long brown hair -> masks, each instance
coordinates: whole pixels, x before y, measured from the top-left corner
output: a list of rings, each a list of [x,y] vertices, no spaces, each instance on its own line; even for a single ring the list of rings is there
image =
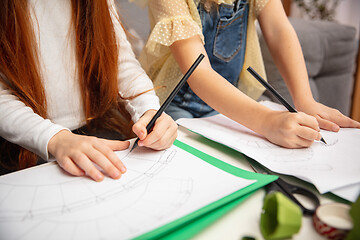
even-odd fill
[[[101,124],[105,128],[110,128],[129,136],[132,123],[128,114],[121,103],[117,84],[118,66],[118,47],[112,19],[107,0],[71,0],[73,29],[75,34],[77,71],[87,125],[91,128],[97,128],[100,124],[96,124],[101,119]],[[37,47],[27,0],[3,0],[0,7],[0,82],[25,104],[32,108],[34,112],[47,119],[46,100],[45,93],[41,78]],[[6,163],[1,164],[6,167],[13,169],[22,169],[36,164],[37,156],[33,153],[14,144],[6,142],[6,146],[2,146],[1,152],[7,151],[10,157],[18,152],[18,158]],[[103,119],[108,119],[104,123]]]

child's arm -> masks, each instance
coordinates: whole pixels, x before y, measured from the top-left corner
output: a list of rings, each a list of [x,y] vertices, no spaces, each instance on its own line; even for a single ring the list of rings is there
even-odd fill
[[[164,113],[156,121],[151,133],[147,135],[146,126],[155,114],[156,110],[160,108],[159,100],[154,91],[150,91],[129,100],[125,100],[125,107],[132,117],[132,119],[135,123],[132,129],[135,134],[139,137],[140,141],[138,142],[139,146],[143,146],[158,150],[166,149],[172,145],[177,135],[177,125],[171,117]],[[130,97],[154,88],[152,82],[145,72],[136,58],[130,44],[122,27],[117,19],[116,15],[112,15],[115,29],[119,45],[119,53],[118,86],[121,96],[125,98]],[[112,3],[112,9],[111,13],[116,14],[114,3]]]
[[[74,175],[82,175],[85,173],[98,182],[105,176],[92,164],[95,163],[101,167],[107,175],[115,179],[120,178],[121,174],[125,173],[126,169],[122,162],[113,151],[127,149],[130,142],[113,141],[92,137],[76,135],[68,131],[61,131],[53,136],[49,142],[48,147],[49,152],[56,157],[58,163],[68,172]],[[163,149],[168,147],[172,144],[176,137],[177,131],[177,126],[171,118],[164,114],[158,119],[152,132],[148,136],[146,133],[146,125],[159,107],[159,102],[157,97],[154,92],[149,92],[143,94],[136,98],[125,101],[125,107],[132,117],[135,123],[132,130],[140,137],[139,145],[149,147],[155,149]],[[137,95],[137,94],[153,88],[152,82],[145,73],[136,59],[122,27],[118,21],[113,0],[111,3],[111,12],[115,30],[119,46],[119,53],[118,86],[120,95],[125,98]]]
[[[126,172],[126,168],[122,162],[113,151],[126,150],[129,146],[129,141],[124,141],[110,140],[93,137],[74,134],[66,130],[62,130],[53,136],[48,143],[48,150],[56,159],[58,163],[64,170],[73,175],[78,176],[87,175],[96,181],[103,181],[104,175],[95,167],[94,163],[101,167],[107,175],[115,179],[119,178]],[[176,138],[177,134],[177,125],[168,115],[164,114],[159,117],[153,130],[148,136],[146,133],[146,126],[156,111],[154,110],[147,110],[144,114],[134,125],[133,130],[138,135],[141,140],[138,142],[139,146],[144,146],[159,150],[170,147]]]
[[[103,176],[94,166],[91,159],[105,170],[106,174],[117,179],[121,176],[120,172],[123,165],[120,160],[112,151],[125,149],[129,146],[129,142],[111,141],[86,136],[82,136],[71,133],[68,129],[43,118],[34,112],[31,108],[27,106],[16,97],[0,83],[0,110],[1,114],[0,121],[0,135],[9,141],[28,149],[40,156],[44,160],[48,159],[48,152],[54,156],[61,167],[66,171],[73,175],[80,176],[86,173],[92,178],[98,181],[103,180]]]
[[[311,145],[314,140],[319,140],[320,138],[318,123],[315,118],[302,113],[297,114],[295,113],[273,111],[258,103],[245,95],[216,72],[212,68],[210,64],[200,37],[196,36],[187,39],[174,42],[170,47],[172,53],[183,73],[187,70],[200,53],[204,53],[205,57],[189,79],[188,83],[193,91],[203,100],[213,108],[219,112],[257,132],[263,135],[272,142],[285,147],[292,148],[306,147]]]
[[[280,0],[270,0],[258,17],[261,28],[266,42],[277,66],[289,89],[291,95],[294,101],[295,107],[299,110],[316,117],[321,128],[333,131],[338,131],[339,127],[355,127],[360,128],[360,123],[353,120],[345,116],[335,109],[327,107],[319,103],[314,100],[310,89],[306,67],[298,38],[284,11]]]

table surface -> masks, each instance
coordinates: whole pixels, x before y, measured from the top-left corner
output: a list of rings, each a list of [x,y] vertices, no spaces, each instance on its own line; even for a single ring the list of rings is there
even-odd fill
[[[263,200],[265,193],[265,189],[260,189],[230,212],[224,216],[194,237],[195,240],[203,240],[201,239],[212,240],[224,239],[231,240],[238,240],[245,236],[250,236],[254,237],[258,240],[263,238],[260,232],[259,226],[261,210],[263,205]],[[180,126],[179,125],[178,137],[177,139],[210,155],[239,168],[249,171],[253,171],[247,161],[242,158],[241,154],[204,138]],[[324,238],[316,232],[312,224],[312,218],[304,216],[302,220],[302,226],[299,233],[293,236],[293,240],[302,239],[310,239],[315,240]],[[332,199],[324,196],[315,191],[320,200],[321,204],[331,203],[335,201]],[[294,178],[287,178],[286,180],[316,190],[312,186]]]
[[[259,228],[260,216],[263,203],[263,199],[266,191],[263,188],[258,190],[247,199],[237,206],[231,211],[222,217],[214,223],[202,231],[193,238],[195,240],[216,240],[220,239],[233,240],[231,239],[238,240],[245,236],[251,236],[258,240],[263,239]],[[216,143],[190,131],[179,125],[178,135],[177,139],[195,148],[234,166],[249,171],[253,171],[248,163],[241,154],[220,144]],[[321,239],[326,239],[316,232],[312,225],[312,219],[309,217],[303,217],[302,222],[302,226],[299,233],[292,238],[293,240],[306,239],[316,240]],[[319,197],[321,204],[331,203],[335,201],[330,197],[320,195],[313,186],[295,178],[287,178],[285,176],[281,176],[286,178],[287,181],[298,184],[304,187],[310,187]],[[306,199],[302,199],[305,206],[309,207],[312,205],[306,205]],[[36,166],[41,167],[54,162]]]

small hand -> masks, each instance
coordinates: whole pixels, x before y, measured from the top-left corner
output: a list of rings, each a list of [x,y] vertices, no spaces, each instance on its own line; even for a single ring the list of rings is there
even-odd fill
[[[315,117],[319,124],[320,128],[326,130],[335,132],[339,131],[340,127],[349,128],[360,128],[360,123],[344,115],[336,109],[328,107],[324,105],[313,100],[314,101],[310,101],[300,104],[302,105],[297,106],[297,109]]]
[[[282,112],[278,111],[271,111],[269,115],[264,120],[264,136],[270,141],[275,144],[288,148],[300,148],[307,147],[311,146],[314,140],[320,140],[321,136],[319,132],[320,130],[316,118],[301,112],[297,113],[291,113],[286,111]]]
[[[133,131],[139,138],[138,145],[148,147],[155,150],[162,150],[168,148],[172,145],[175,140],[177,136],[177,125],[172,118],[168,115],[164,113],[157,119],[153,128],[149,135],[146,130],[147,125],[155,114],[157,112],[154,110],[148,110],[133,126]]]
[[[120,141],[101,139],[99,138],[74,134],[66,130],[62,130],[53,136],[48,143],[48,150],[56,159],[58,163],[64,170],[73,175],[78,176],[87,175],[96,181],[102,181],[104,177],[103,173],[95,167],[94,162],[103,169],[106,174],[115,179],[121,178],[119,177],[127,171],[124,165],[114,152],[114,151],[127,149],[129,146],[129,141]]]

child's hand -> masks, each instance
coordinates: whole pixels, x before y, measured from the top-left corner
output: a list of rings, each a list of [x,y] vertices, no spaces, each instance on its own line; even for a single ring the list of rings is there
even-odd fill
[[[340,127],[360,128],[360,123],[344,115],[336,109],[328,107],[315,101],[310,101],[300,104],[302,105],[297,106],[296,105],[297,109],[315,117],[316,117],[320,127],[325,130],[332,131],[336,132],[339,131]]]
[[[263,135],[270,141],[275,144],[288,148],[300,148],[307,147],[311,146],[314,140],[320,140],[321,136],[319,132],[320,130],[316,118],[301,112],[297,113],[284,112],[276,111],[271,111],[265,119],[263,124],[264,130]]]
[[[168,148],[172,145],[175,140],[177,136],[177,125],[171,117],[164,113],[157,119],[153,128],[149,135],[146,130],[147,125],[155,114],[157,112],[154,110],[148,110],[133,126],[133,131],[139,138],[138,145],[148,147],[157,150],[162,150]]]
[[[115,179],[119,178],[126,172],[126,168],[114,152],[114,151],[127,149],[129,146],[129,141],[121,141],[101,139],[99,138],[74,134],[66,130],[62,130],[53,136],[48,143],[48,150],[56,159],[58,163],[64,170],[73,175],[78,176],[87,175],[96,181],[103,181],[104,175],[92,164],[95,163],[103,169],[106,174]]]

